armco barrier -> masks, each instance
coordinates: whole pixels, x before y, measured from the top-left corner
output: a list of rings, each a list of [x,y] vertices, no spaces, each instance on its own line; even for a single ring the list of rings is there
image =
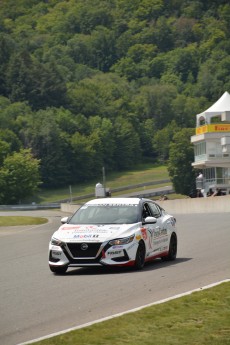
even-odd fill
[[[9,205],[0,205],[0,211],[24,211],[29,210],[27,211],[33,210],[37,210],[54,209],[59,209],[60,207],[60,203],[51,203],[47,204],[27,204]]]
[[[156,202],[165,209],[168,213],[175,214],[203,213],[217,213],[230,212],[230,195],[225,196],[214,197],[202,198],[194,198],[180,199],[161,201]],[[61,204],[61,211],[69,213],[75,212],[80,206],[76,204],[70,204],[64,203],[66,204]]]

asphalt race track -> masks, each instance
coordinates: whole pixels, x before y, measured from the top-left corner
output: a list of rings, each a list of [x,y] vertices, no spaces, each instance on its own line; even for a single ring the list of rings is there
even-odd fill
[[[0,212],[0,215],[15,215],[43,216],[49,218],[49,223],[38,226],[0,228],[0,345],[14,345],[105,317],[125,311],[213,283],[230,278],[230,214],[205,214],[177,215],[177,223],[179,243],[178,252],[178,259],[172,263],[163,262],[157,260],[146,265],[142,271],[124,270],[110,270],[102,268],[85,268],[69,269],[65,275],[57,276],[51,273],[48,267],[48,243],[52,233],[60,224],[60,217],[67,215],[57,211],[36,211]]]

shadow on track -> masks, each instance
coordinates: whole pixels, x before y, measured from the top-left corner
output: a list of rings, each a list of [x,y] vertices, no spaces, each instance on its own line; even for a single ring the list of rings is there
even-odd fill
[[[179,258],[173,261],[164,261],[164,262],[160,259],[156,259],[150,262],[146,263],[143,269],[141,270],[137,270],[131,267],[123,268],[125,267],[107,267],[103,266],[99,267],[85,267],[73,268],[69,268],[67,272],[63,274],[59,274],[56,276],[71,276],[82,275],[80,276],[87,275],[94,275],[125,274],[129,273],[127,274],[143,273],[147,271],[153,271],[157,269],[162,269],[165,267],[173,266],[193,259],[191,258]]]

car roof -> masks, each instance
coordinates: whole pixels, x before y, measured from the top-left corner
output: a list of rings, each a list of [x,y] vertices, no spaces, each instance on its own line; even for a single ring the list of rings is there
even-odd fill
[[[91,200],[86,203],[88,205],[100,205],[104,204],[109,205],[115,205],[113,204],[119,205],[117,204],[126,205],[138,205],[142,199],[138,198],[131,198],[129,197],[125,198],[113,197],[111,198],[100,198]]]

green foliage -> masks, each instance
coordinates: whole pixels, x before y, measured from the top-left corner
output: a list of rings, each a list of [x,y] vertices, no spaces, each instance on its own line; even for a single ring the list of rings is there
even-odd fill
[[[195,187],[195,174],[194,170],[191,166],[192,161],[193,163],[194,157],[193,146],[190,142],[190,138],[194,133],[194,129],[184,128],[179,131],[181,132],[175,134],[171,143],[170,142],[169,150],[168,171],[170,176],[176,193],[180,194],[189,195]]]
[[[18,203],[24,198],[34,194],[38,189],[40,183],[39,166],[39,162],[37,159],[33,158],[30,150],[21,150],[18,152],[7,156],[4,160],[2,165],[0,169],[0,182],[1,190],[0,199],[1,203],[6,204],[11,204]]]
[[[100,138],[96,132],[88,136],[81,135],[80,133],[76,132],[71,139],[71,145],[73,153],[73,159],[71,163],[72,165],[72,172],[74,172],[75,177],[75,181],[79,182],[80,181],[84,181],[98,175],[100,170],[103,165],[102,157],[101,152],[101,143]]]
[[[6,142],[0,139],[0,167],[4,161],[4,160],[10,151],[10,145]]]
[[[9,146],[9,152],[11,152],[18,151],[22,146],[22,144],[18,137],[13,131],[7,129],[5,130],[0,130],[0,138],[6,142]]]
[[[115,161],[119,170],[126,169],[133,166],[134,164],[139,162],[141,158],[141,153],[139,137],[131,123],[121,117],[118,117],[115,122],[114,128],[115,132],[116,140]]]
[[[66,87],[64,83],[64,79],[61,74],[58,67],[54,61],[46,64],[42,64],[31,56],[27,50],[11,56],[6,80],[9,91],[9,97],[13,102],[24,101],[28,101],[31,106],[35,109],[44,108],[47,106],[58,106],[65,103],[65,97]]]
[[[137,162],[141,162],[147,159],[153,162],[167,159],[169,155],[169,146],[175,130],[195,127],[195,115],[205,109],[226,91],[230,90],[229,60],[230,46],[230,6],[227,0],[188,1],[176,0],[165,1],[161,0],[51,0],[47,1],[31,0],[2,0],[0,8],[0,98],[0,159],[3,164],[7,154],[11,155],[29,147],[40,163],[43,187],[65,185],[97,177],[103,165],[110,171],[128,168]],[[185,155],[185,159],[189,159],[188,166],[193,159]]]
[[[31,147],[33,153],[41,162],[40,169],[43,185],[55,186],[62,185],[69,182],[70,178],[67,161],[72,156],[67,154],[69,150],[68,136],[63,135],[55,119],[58,115],[60,118],[61,109],[57,110],[54,108],[50,108],[45,110],[39,110],[38,112],[27,117],[27,121],[24,125],[24,129],[21,129],[20,134],[23,139],[25,147]]]
[[[179,129],[175,121],[172,121],[172,122],[162,129],[157,131],[155,135],[154,136],[152,145],[155,150],[156,151],[158,156],[163,162],[167,160],[169,156],[169,147],[175,133],[177,133]]]

